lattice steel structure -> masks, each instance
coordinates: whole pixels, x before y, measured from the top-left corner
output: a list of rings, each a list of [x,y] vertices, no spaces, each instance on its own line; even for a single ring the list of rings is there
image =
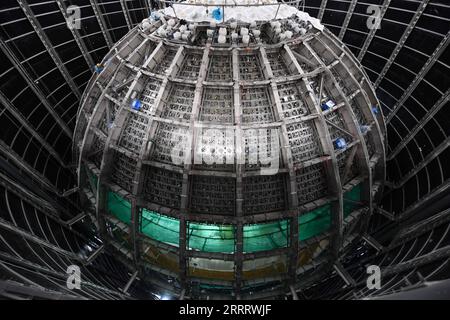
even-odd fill
[[[385,125],[380,106],[370,82],[357,60],[335,35],[307,20],[295,16],[251,24],[226,21],[215,24],[189,22],[167,14],[155,20],[146,19],[116,44],[102,62],[102,70],[91,79],[83,96],[74,135],[74,154],[77,162],[78,182],[103,240],[129,259],[142,276],[177,295],[250,298],[257,292],[269,295],[274,287],[290,291],[311,272],[322,273],[334,268],[340,270],[339,253],[358,235],[364,234],[375,203],[381,195],[385,177]],[[202,154],[212,138],[201,134],[214,129],[213,144],[223,162],[194,161],[196,155]],[[265,163],[251,161],[263,149],[278,165],[275,172],[267,173]],[[231,155],[232,163],[224,162]],[[225,42],[219,36],[226,33]],[[173,36],[178,32],[186,37]]]
[[[126,269],[117,259],[120,255],[110,256],[110,246],[103,246],[95,234],[89,218],[78,205],[72,158],[72,137],[81,96],[94,70],[94,63],[100,62],[115,43],[159,6],[161,2],[142,0],[1,0],[0,5],[0,153],[0,295],[9,299],[41,297],[52,299],[67,297],[98,299],[126,298],[125,292],[136,298],[153,298],[152,293],[162,293],[134,273],[135,266],[128,263]],[[341,265],[322,275],[313,268],[303,274],[302,283],[286,294],[286,286],[279,286],[269,291],[253,292],[252,298],[269,297],[302,299],[337,298],[351,299],[390,293],[407,288],[414,288],[425,281],[448,279],[450,274],[450,226],[449,222],[450,136],[449,90],[450,84],[450,7],[447,0],[303,0],[300,7],[314,17],[321,18],[321,23],[347,46],[358,59],[372,82],[386,119],[388,140],[386,144],[387,164],[387,181],[382,202],[371,217],[367,236],[354,240],[340,256]],[[83,265],[82,291],[71,291],[65,287],[67,265],[75,264]],[[367,290],[365,265],[378,264],[383,272],[382,290]],[[79,5],[82,15],[82,29],[70,31],[67,27],[65,6]],[[367,10],[370,5],[378,5],[382,13],[380,30],[369,30],[366,24],[371,15]],[[224,72],[216,66],[211,76],[228,81],[232,78],[231,70]],[[146,295],[137,294],[138,287],[147,289]],[[212,116],[206,107],[202,120]],[[72,241],[74,232],[81,236]]]

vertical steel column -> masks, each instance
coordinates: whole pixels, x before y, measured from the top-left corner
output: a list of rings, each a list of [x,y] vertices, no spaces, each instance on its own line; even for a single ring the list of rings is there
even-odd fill
[[[99,25],[106,42],[109,49],[111,49],[114,44],[114,43],[108,30],[107,25],[99,6],[97,2],[97,0],[89,0]]]
[[[183,176],[180,213],[179,240],[179,274],[181,285],[183,289],[186,287],[187,275],[186,246],[186,234],[187,222],[185,218],[187,211],[188,202],[187,199],[188,185],[188,177],[185,173]],[[169,79],[175,75],[183,59],[185,50],[184,46],[179,46],[175,56],[168,69],[162,83],[158,97],[158,104],[155,110],[155,115],[160,114],[161,110],[165,103],[165,100],[169,93],[170,88]],[[156,126],[154,125],[150,128],[151,132],[149,138],[150,143],[149,148],[154,149],[153,137],[156,132]]]
[[[334,199],[331,203],[332,227],[333,232],[332,237],[332,244],[331,253],[333,258],[337,260],[339,249],[341,246],[343,235],[343,193],[336,156],[331,140],[329,131],[318,100],[314,95],[314,91],[307,79],[303,78],[300,83],[302,89],[306,90],[304,98],[312,114],[316,113],[318,116],[315,120],[316,127],[323,150],[325,154],[331,157],[323,163],[327,174],[328,188]],[[299,64],[295,64],[297,71],[301,74],[305,73],[302,69]],[[285,48],[288,53],[292,56],[294,56],[289,46],[286,45]],[[321,62],[315,58],[317,63]]]
[[[382,190],[385,183],[386,171],[386,158],[385,147],[386,143],[384,135],[385,126],[384,125],[384,117],[378,117],[368,108],[360,108],[360,110],[369,123],[371,127],[370,131],[376,151],[376,156],[380,160],[377,162],[371,162],[371,166],[375,165],[374,172],[372,174],[374,183],[378,183],[381,187],[375,199],[379,201],[382,195]],[[361,104],[367,104],[370,108],[373,104],[369,97],[370,92],[366,91],[367,88],[371,88],[365,79],[366,88],[364,89],[360,79],[364,79],[365,74],[361,66],[357,65],[353,68],[351,70],[349,65],[345,63],[340,63],[335,67],[343,67],[348,75],[345,77],[346,81],[351,81],[358,88],[359,92],[354,98],[356,100]],[[357,61],[348,50],[345,50],[345,47],[341,47],[345,55],[339,57],[339,61],[343,62],[345,58],[351,61],[355,62]],[[336,45],[340,45],[336,41],[336,37],[331,33],[324,33],[325,39],[332,42]],[[373,98],[377,105],[380,105],[374,93]],[[323,42],[319,36],[318,41]],[[363,73],[359,75],[359,77],[357,73]],[[360,69],[355,69],[359,67]]]
[[[120,0],[120,4],[129,30],[131,30],[133,28],[131,18],[129,14],[128,5],[127,7],[126,1],[128,0]]]
[[[340,31],[338,38],[341,40],[343,39],[346,32],[351,19],[357,3],[357,0],[351,0],[351,2],[345,18],[344,21],[343,25]]]
[[[373,211],[372,203],[374,194],[372,189],[373,183],[372,171],[370,164],[370,158],[366,144],[353,111],[350,105],[349,99],[345,94],[339,84],[334,74],[328,68],[326,71],[331,80],[327,86],[330,90],[335,92],[345,103],[344,107],[339,109],[344,119],[344,121],[352,136],[359,141],[358,145],[353,146],[352,154],[348,157],[342,182],[344,182],[355,155],[361,172],[361,174],[364,178],[362,192],[363,201],[368,205],[369,210],[364,220],[367,222]],[[340,57],[322,40],[319,38],[316,44],[321,45],[324,51],[328,51],[339,63],[333,66],[332,68],[341,70],[340,75],[347,80],[354,80],[355,87],[357,82],[353,77],[351,73],[342,61],[345,54]],[[381,135],[379,128],[375,127],[377,130],[374,134],[375,136],[375,153],[384,154]],[[372,116],[372,118],[367,120],[375,120],[371,112],[367,112],[371,105],[364,106],[366,110],[360,110],[365,115]],[[305,43],[310,50],[315,51],[309,43]]]
[[[274,104],[275,108],[273,108],[275,121],[281,121],[280,129],[281,133],[280,138],[281,148],[281,154],[284,165],[288,170],[285,183],[286,183],[288,195],[288,209],[290,213],[289,224],[289,245],[290,247],[288,259],[288,274],[290,278],[290,284],[295,283],[297,266],[298,264],[298,256],[299,240],[298,235],[299,231],[298,220],[298,211],[299,209],[296,178],[291,150],[289,142],[287,128],[282,106],[279,95],[277,85],[274,78],[273,72],[264,47],[260,47],[260,56],[265,68],[264,76],[270,81],[270,91]],[[283,46],[281,50],[287,50]],[[294,59],[291,63],[297,63]]]
[[[240,93],[239,76],[239,52],[235,44],[233,45],[232,54],[233,93],[233,97],[235,118],[235,130],[236,170],[236,216],[238,221],[235,227],[236,235],[235,262],[235,294],[237,299],[239,299],[243,280],[243,255],[244,245],[243,222],[239,219],[243,214],[243,201],[242,178],[245,168],[245,158],[243,142],[243,130],[241,129],[242,115],[242,111]]]
[[[145,180],[144,167],[143,161],[149,156],[152,145],[150,141],[153,137],[155,130],[151,130],[150,128],[153,122],[153,116],[149,121],[148,129],[146,134],[143,139],[140,151],[137,160],[136,169],[133,181],[133,186],[132,193],[133,195],[131,203],[131,225],[133,248],[134,248],[133,255],[137,270],[140,270],[141,243],[139,239],[141,223],[141,209],[140,202],[142,198]],[[162,48],[162,41],[158,45],[143,64],[140,69],[145,70]],[[156,98],[154,103],[156,112],[158,106],[160,106],[160,102],[164,93],[165,86],[160,88],[158,95]]]
[[[102,112],[99,110],[103,107],[104,109],[104,102],[105,96],[113,84],[116,76],[120,71],[124,63],[123,61],[111,76],[110,80],[106,86],[102,91],[94,107],[85,130],[81,144],[79,147],[80,149],[78,163],[78,170],[77,168],[78,176],[78,184],[81,188],[84,184],[82,182],[82,167],[83,161],[85,157],[90,150],[95,136],[93,132],[98,123],[101,119]]]
[[[321,22],[326,8],[327,2],[329,0],[322,0],[321,3],[319,10],[318,18]]]
[[[131,96],[137,85],[142,75],[141,69],[135,75],[133,80],[120,106],[115,119],[114,125],[109,132],[106,140],[101,162],[100,173],[98,177],[97,200],[97,217],[100,228],[106,227],[104,216],[106,213],[106,201],[100,201],[104,196],[106,199],[106,186],[105,182],[108,182],[112,174],[115,149],[113,148],[118,145],[123,126],[126,125],[126,121],[130,113],[130,109],[129,105]],[[131,197],[130,201],[133,206],[134,210],[132,213],[132,231],[133,250],[134,252],[133,259],[137,262],[135,236],[134,238],[133,235],[136,231],[136,219],[138,211],[137,205],[135,197]],[[128,59],[134,55],[145,45],[146,40],[129,54]]]
[[[184,163],[183,174],[183,181],[182,188],[183,192],[182,197],[182,215],[186,215],[190,211],[188,207],[191,193],[190,186],[190,178],[189,173],[192,167],[193,162],[195,158],[195,154],[197,131],[196,124],[199,117],[200,107],[202,102],[203,86],[203,82],[206,78],[207,70],[209,64],[210,54],[210,50],[212,39],[209,38],[203,52],[202,59],[196,83],[191,113],[188,133],[189,141],[186,151],[190,153],[189,162]],[[180,250],[180,272],[181,270],[181,262],[185,267],[188,263],[186,260],[186,253],[185,253],[187,241],[186,229],[188,225],[183,228],[184,232],[183,239],[182,239],[180,230],[180,249],[183,241],[184,243],[183,255]],[[182,273],[186,279],[182,279],[182,286],[187,281],[188,273],[186,269]],[[181,227],[181,221],[180,223],[180,229]]]

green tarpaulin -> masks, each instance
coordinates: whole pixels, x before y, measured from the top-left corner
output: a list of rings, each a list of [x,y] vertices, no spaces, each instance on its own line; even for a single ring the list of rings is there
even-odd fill
[[[232,225],[214,225],[189,222],[187,232],[187,246],[192,249],[209,252],[233,253],[235,249],[235,231]],[[288,246],[288,233],[289,224],[287,219],[275,222],[250,225],[244,225],[243,235],[244,239],[244,252],[254,252],[266,250],[271,250]],[[179,242],[179,229],[180,225],[178,220],[143,208],[141,214],[141,232],[147,236],[155,240],[177,246]],[[327,204],[299,217],[299,240],[303,241],[323,233],[331,227],[331,205]],[[107,199],[108,212],[124,223],[129,224],[131,217],[131,206],[129,201],[112,192],[108,192]],[[361,189],[359,185],[344,194],[344,218],[359,206]]]
[[[299,222],[299,240],[303,241],[320,234],[328,230],[331,225],[331,204],[326,205],[318,208],[311,212],[302,215],[298,218]]]
[[[131,206],[130,202],[116,194],[110,191],[109,191],[107,195],[107,208],[108,212],[124,223],[129,224],[131,220]]]
[[[146,209],[142,209],[141,228],[141,232],[153,239],[162,242],[178,246],[179,244],[179,226],[180,224],[178,220],[173,218],[169,217],[150,211]]]
[[[347,217],[351,212],[355,210],[359,207],[362,206],[358,203],[361,199],[361,185],[357,185],[352,189],[344,194],[344,217]]]
[[[285,220],[275,222],[260,224],[248,225],[244,225],[243,231],[244,237],[244,252],[252,252],[275,249],[285,247],[288,245],[288,222]]]
[[[214,225],[195,223],[188,223],[188,248],[210,252],[225,252],[230,253],[234,252],[235,242],[235,236],[234,227],[231,225]]]

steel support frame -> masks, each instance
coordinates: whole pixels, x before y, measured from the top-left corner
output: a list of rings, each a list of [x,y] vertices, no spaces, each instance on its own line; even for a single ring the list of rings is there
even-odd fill
[[[343,266],[340,262],[336,261],[333,266],[338,275],[339,275],[346,284],[347,286],[354,287],[356,284],[356,282],[351,276],[348,272]]]
[[[396,58],[401,49],[402,49],[408,38],[422,14],[425,10],[430,0],[424,0],[419,6],[416,12],[409,23],[391,55],[380,73],[374,84],[374,87],[377,88],[381,82]]]
[[[423,197],[418,201],[406,208],[401,214],[396,217],[396,220],[401,221],[411,216],[417,209],[421,208],[426,205],[430,202],[434,200],[437,196],[447,193],[450,191],[450,179],[447,179],[441,186],[429,193]]]
[[[397,155],[415,136],[419,131],[424,130],[424,126],[431,120],[435,118],[434,117],[450,99],[450,89],[448,89],[441,97],[426,114],[416,125],[408,134],[405,138],[403,138],[399,144],[391,151],[387,158],[387,161],[393,160]]]
[[[389,266],[381,270],[382,277],[392,275],[399,274],[405,271],[425,265],[441,259],[445,259],[450,257],[450,245],[448,245],[432,251],[428,253],[397,264],[392,266]]]
[[[372,136],[375,150],[375,153],[381,157],[381,165],[377,165],[376,170],[372,174],[371,161],[367,146],[363,135],[358,127],[358,122],[354,113],[350,105],[350,98],[345,95],[336,78],[330,69],[326,69],[331,81],[329,88],[335,88],[338,94],[344,102],[344,108],[340,108],[347,126],[351,132],[349,134],[360,141],[359,146],[355,146],[347,160],[342,180],[345,181],[355,155],[362,174],[365,178],[363,185],[363,197],[364,201],[368,206],[369,210],[364,219],[364,225],[363,230],[367,229],[369,219],[373,212],[374,193],[373,186],[376,178],[383,186],[385,177],[385,150],[381,131],[379,125],[372,112],[364,109],[361,111],[365,118],[373,127],[372,131],[365,133]],[[334,41],[326,37],[322,39],[319,36],[316,41],[323,46],[325,50],[328,50],[339,63],[333,66],[333,67],[342,78],[348,78],[359,91],[355,96],[359,94],[363,94],[363,101],[370,105],[364,91],[354,76],[355,70],[350,70],[342,60],[345,56],[345,50],[339,58],[336,54],[325,41]]]
[[[81,98],[81,93],[78,87],[72,78],[68,70],[56,51],[53,45],[45,33],[37,18],[34,14],[31,8],[26,0],[17,0],[25,15],[43,44],[49,54],[69,86],[72,90],[76,97],[79,99]]]
[[[389,124],[392,119],[396,114],[398,110],[402,107],[405,101],[410,97],[412,93],[423,79],[427,73],[445,50],[448,46],[450,42],[450,30],[443,38],[425,64],[422,68],[417,74],[415,78],[411,83],[402,96],[393,107],[391,112],[386,116],[386,122]]]
[[[70,138],[72,138],[72,131],[60,116],[56,112],[53,108],[50,103],[40,89],[36,85],[30,74],[27,72],[20,62],[2,39],[0,39],[0,47],[3,52],[8,58],[11,62],[15,68],[21,75],[23,77],[30,88],[36,95],[52,117],[54,118],[56,122],[61,128],[66,135]]]
[[[149,3],[149,0],[141,0],[144,2],[145,6],[146,14],[147,12],[146,16],[150,16],[151,12],[152,8],[151,10]]]
[[[10,160],[21,170],[22,170],[31,176],[37,181],[45,188],[53,193],[60,194],[60,192],[55,185],[54,185],[42,174],[28,164],[28,163],[24,162],[23,158],[18,155],[13,149],[8,146],[0,139],[0,151],[6,158]]]
[[[96,215],[100,226],[101,236],[106,237],[105,229],[106,225],[105,217],[107,210],[106,198],[107,190],[106,181],[109,181],[113,168],[114,153],[115,151],[114,147],[118,144],[120,137],[122,127],[124,126],[129,114],[129,106],[130,98],[137,85],[139,80],[142,75],[142,71],[138,71],[134,76],[133,81],[129,88],[117,113],[115,121],[115,125],[109,132],[105,143],[105,147],[103,151],[100,170],[100,174],[98,178]],[[136,255],[135,231],[136,223],[135,219],[137,214],[136,202],[134,197],[131,197],[132,211],[131,216],[133,249],[134,247],[133,256],[135,263],[137,258]],[[140,46],[133,50],[132,54],[136,54]]]
[[[138,274],[141,270],[141,248],[140,233],[142,208],[139,203],[140,201],[140,196],[144,187],[144,181],[145,175],[143,171],[143,161],[149,152],[151,145],[150,141],[151,135],[154,131],[147,130],[147,134],[143,139],[141,149],[139,153],[133,184],[131,203],[131,237],[133,245],[133,258]],[[162,44],[159,44],[155,50],[146,60],[140,69],[142,70],[146,69],[153,60],[155,56],[162,48]],[[159,106],[164,89],[155,100],[155,105]],[[149,121],[149,128],[153,120],[153,119]],[[139,74],[141,78],[144,74]],[[156,107],[155,112],[159,109]]]
[[[33,128],[29,122],[13,105],[1,91],[0,93],[0,101],[13,116],[29,133],[32,136],[41,144],[44,149],[48,151],[63,168],[69,168],[64,162],[59,155],[51,145],[49,145],[47,141]]]
[[[107,27],[107,25],[100,8],[97,2],[97,0],[89,0],[95,16],[97,20],[108,47],[110,49],[113,47],[114,43]]]
[[[186,243],[186,220],[189,220],[189,216],[182,216],[180,220],[180,229],[181,227],[180,234],[180,248],[184,248],[185,251]],[[183,190],[184,199],[185,203],[185,208],[187,208],[187,198],[186,198],[189,193],[189,192],[186,191],[188,178],[188,174],[187,173],[183,175],[184,179],[187,182],[183,182],[184,185]],[[235,97],[237,93],[238,98],[239,100],[239,85],[237,80],[237,82],[235,80],[235,87],[233,88],[236,88],[236,83],[237,83],[237,90],[235,90]],[[340,208],[338,209],[333,209],[336,210],[340,210],[341,212],[341,217],[342,215],[342,190],[340,190],[341,197],[340,204]],[[319,108],[320,110],[320,106],[317,106],[317,103],[315,103],[313,98],[311,105],[314,105],[314,109]],[[241,238],[242,240],[242,236],[243,235],[239,236],[239,228],[236,233],[237,235],[237,239]],[[239,196],[238,190],[236,193],[237,195],[237,200],[241,199],[243,198]],[[234,63],[233,68],[233,69],[237,68],[238,70],[238,65]],[[236,118],[240,120],[240,114],[236,114]],[[180,250],[180,256],[183,256],[183,260],[185,263],[185,258],[183,254],[182,255]],[[332,151],[334,152],[334,151],[330,143],[331,142],[328,142],[329,146],[330,146]],[[302,73],[302,72],[299,66],[297,72]],[[242,220],[238,220],[238,226],[240,222],[241,226],[242,224]],[[237,57],[237,50],[235,49],[236,54],[232,53],[234,54],[232,55]],[[268,81],[269,84],[274,85],[274,83],[270,81]],[[238,211],[239,206],[238,201],[236,205]],[[102,169],[106,169],[104,165],[102,165]],[[274,91],[276,91],[272,85],[273,92]],[[234,58],[233,58],[235,62],[238,59]],[[174,61],[174,62],[178,60],[177,57]],[[107,149],[109,144],[107,141]],[[121,126],[120,125],[118,130],[120,130]],[[334,176],[336,176],[336,171]],[[292,235],[294,233],[291,233],[291,237]],[[239,246],[239,243],[236,245]],[[233,75],[236,74],[235,72]],[[308,93],[312,94],[311,92]],[[159,121],[160,119],[156,120]],[[239,77],[236,78],[239,79]],[[334,169],[336,169],[335,166]],[[236,258],[239,259],[239,257]],[[236,104],[235,107],[236,109]],[[104,159],[105,161],[105,156]]]
[[[417,238],[426,233],[431,231],[445,223],[450,223],[450,208],[442,211],[418,222],[408,226],[408,225],[403,228],[397,233],[395,237],[389,245],[388,249],[390,250],[403,244],[412,239]]]
[[[28,191],[22,186],[7,176],[0,172],[0,184],[6,189],[14,193],[18,196],[23,200],[36,207],[45,214],[54,218],[58,219],[58,211],[49,203],[31,192]]]
[[[133,190],[130,195],[131,207],[131,225],[130,230],[133,246],[133,252],[129,255],[134,262],[131,270],[140,272],[142,265],[140,257],[141,256],[140,243],[140,209],[143,202],[142,198],[137,196],[143,186],[144,175],[143,173],[144,157],[151,157],[152,150],[152,139],[157,127],[153,126],[148,132],[141,147],[140,156],[133,181]],[[136,90],[141,90],[137,86],[139,82],[144,75],[144,70],[163,46],[162,41],[155,50],[147,59],[142,66],[133,69],[136,73],[116,117],[116,122],[121,123],[109,132],[102,158],[101,173],[108,172],[112,170],[113,162],[112,153],[116,150],[123,152],[118,143],[122,127],[131,111],[127,106],[132,92]],[[109,184],[107,178],[108,174],[104,175],[100,174],[98,179],[97,198],[97,219],[101,230],[105,228],[105,203],[104,201],[106,189]],[[160,112],[160,109],[164,102],[164,99],[167,95],[168,79],[172,71],[167,75],[162,83],[161,88],[155,101],[155,107],[149,126],[154,120],[156,113]],[[140,49],[144,47],[148,39],[146,39],[123,60],[117,70],[126,64],[126,60],[130,58]],[[89,148],[87,143],[82,144],[79,163],[81,169],[81,163],[82,163],[85,151]],[[177,54],[169,69],[173,70],[182,52],[182,46]],[[88,132],[100,119],[93,120],[92,116],[85,132]],[[111,82],[109,82],[107,88],[111,86]],[[113,240],[110,245],[115,245]],[[99,113],[94,110],[93,114]],[[104,99],[100,97],[99,101]],[[97,104],[96,108],[100,107]],[[114,75],[111,80],[114,79]]]
[[[181,62],[185,50],[184,46],[180,46],[177,51],[174,58],[169,67],[163,80],[157,97],[155,103],[153,118],[149,124],[148,147],[148,154],[147,158],[150,159],[153,153],[155,148],[153,139],[156,133],[157,126],[152,124],[156,116],[160,114],[163,106],[166,102],[166,99],[169,94],[170,87],[169,78],[172,78],[178,70],[179,65]],[[179,242],[179,274],[181,286],[184,288],[186,287],[187,272],[186,265],[187,264],[186,257],[186,230],[187,226],[185,217],[180,217]],[[184,198],[181,205],[181,210],[186,210],[187,203]],[[187,189],[187,177],[184,177],[182,190]],[[157,52],[162,49],[162,44],[160,45],[153,56],[156,56]],[[143,174],[141,178],[143,184]],[[182,200],[184,197],[182,194]]]
[[[78,46],[87,64],[89,69],[92,69],[94,65],[94,61],[82,38],[78,29],[74,28],[69,28],[74,38],[74,39]],[[68,21],[67,7],[63,0],[55,0],[65,20]]]
[[[0,228],[14,233],[19,236],[23,237],[25,239],[33,242],[38,245],[49,249],[53,251],[61,254],[75,261],[82,262],[84,260],[74,253],[61,248],[28,232],[20,228],[1,218],[0,219]]]
[[[13,264],[32,270],[36,271],[42,274],[46,274],[54,277],[66,280],[67,278],[67,273],[60,273],[42,266],[30,261],[12,256],[6,253],[0,252],[0,261],[7,261]],[[85,286],[99,290],[111,295],[117,296],[121,298],[126,298],[126,296],[119,292],[116,292],[112,290],[95,284],[90,282],[85,281],[82,276],[81,281],[81,286],[83,287]]]
[[[0,280],[0,296],[10,297],[14,299],[18,299],[22,296],[32,297],[36,297],[48,300],[78,300],[81,299],[77,296],[64,293],[57,291],[52,291],[39,287],[32,286],[26,285],[9,280]],[[16,294],[22,295],[18,297]]]
[[[139,79],[142,75],[141,71],[137,71],[129,88],[117,113],[115,123],[116,124],[109,132],[105,143],[105,147],[103,151],[100,170],[97,183],[97,191],[96,216],[99,226],[100,235],[103,239],[107,239],[106,228],[106,221],[105,217],[107,210],[107,186],[105,182],[109,180],[113,167],[113,156],[115,151],[113,147],[117,145],[120,137],[121,130],[127,118],[129,111],[126,107],[128,104],[133,91],[134,91]],[[130,53],[129,57],[135,54],[145,43],[145,40],[141,45],[136,48]],[[81,165],[85,149],[81,149],[79,167],[81,170]],[[91,117],[86,133],[89,132],[93,121],[92,121],[94,117]],[[134,218],[133,212],[131,220]],[[111,86],[111,82],[107,84]],[[82,148],[86,148],[85,144]],[[133,220],[131,224],[135,224]],[[116,73],[121,68],[119,67]],[[133,199],[130,200],[133,204]],[[102,94],[106,94],[104,91]],[[95,122],[99,120],[97,118]]]
[[[131,30],[133,27],[127,4],[126,5],[127,0],[119,0],[122,10],[125,19],[129,30]]]
[[[338,37],[341,41],[344,37],[351,19],[357,3],[357,0],[351,0],[351,2],[342,26],[339,34]]]
[[[90,91],[95,84],[100,88],[102,92],[98,99],[98,100],[93,109],[92,114],[88,120],[86,132],[82,133],[82,142],[80,146],[73,145],[75,155],[75,148],[79,147],[80,150],[78,162],[78,185],[81,186],[81,167],[82,162],[87,150],[89,150],[91,146],[93,135],[89,135],[90,129],[95,127],[100,120],[98,114],[101,113],[101,103],[105,97],[108,90],[111,90],[115,78],[124,66],[126,62],[124,59],[118,61],[119,64],[114,72],[110,76],[109,80],[106,82],[106,86],[100,86],[98,81],[101,77],[105,77],[105,70],[99,75],[94,74],[91,78],[85,92]],[[75,130],[75,135],[78,131],[80,122],[78,117],[82,116],[85,109],[87,96],[84,96],[77,114],[77,120]],[[119,50],[116,49],[117,55],[133,41],[128,38],[130,36],[138,36],[131,32],[123,39],[123,41],[127,40],[125,45]],[[114,46],[117,47],[118,43]]]
[[[232,66],[233,88],[233,95],[234,111],[236,130],[235,134],[236,140],[236,192],[236,217],[243,217],[243,185],[242,177],[245,170],[244,137],[243,138],[244,133],[241,127],[243,117],[242,113],[239,78],[240,80],[239,59],[239,52],[237,48],[233,46],[232,53]],[[243,255],[244,245],[244,224],[240,221],[235,225],[236,231],[235,265],[234,280],[236,299],[241,299],[241,290],[243,283],[243,263],[244,259]]]
[[[48,218],[53,220],[64,228],[75,234],[79,237],[87,240],[87,238],[82,234],[73,229],[70,228],[71,222],[75,223],[76,219],[80,217],[80,215],[76,216],[71,219],[67,221],[61,219],[61,212],[55,208],[52,204],[25,189],[25,188],[9,178],[9,177],[0,172],[0,184],[9,192],[11,192],[21,199],[41,212]]]
[[[378,252],[381,252],[384,248],[378,241],[368,234],[364,234],[362,237],[363,240],[371,246]]]
[[[200,107],[202,102],[203,88],[203,82],[205,81],[211,52],[210,48],[212,40],[210,37],[207,41],[202,57],[201,63],[198,76],[196,80],[195,89],[192,108],[190,116],[188,133],[190,138],[186,149],[190,154],[189,161],[184,163],[183,170],[182,197],[181,212],[187,213],[190,212],[189,206],[190,202],[190,196],[191,176],[189,173],[192,167],[193,159],[195,159],[195,152],[197,132],[196,124],[199,117]],[[187,290],[187,287],[189,275],[189,262],[188,253],[186,248],[188,243],[187,234],[188,222],[185,216],[182,223],[180,220],[180,255],[179,259],[180,267],[180,275],[182,290]],[[182,61],[181,60],[182,55],[180,54],[178,59],[174,59],[173,69],[176,63],[181,66]],[[180,47],[179,51],[184,50],[184,47]],[[171,74],[175,77],[175,71]]]
[[[362,61],[378,29],[375,28],[370,30],[358,56],[359,57],[357,57],[359,61]],[[380,13],[379,21],[381,26],[382,21],[385,14],[390,4],[391,0],[384,0]]]
[[[285,185],[287,186],[289,209],[291,217],[289,219],[289,242],[288,265],[288,274],[290,278],[288,285],[292,287],[296,280],[296,275],[298,263],[299,237],[299,224],[298,220],[299,210],[298,193],[295,173],[291,149],[288,139],[287,127],[279,94],[276,82],[275,83],[273,72],[264,47],[260,47],[260,55],[265,67],[265,77],[271,81],[270,85],[271,95],[275,105],[274,112],[275,121],[281,122],[279,129],[281,132],[280,139],[282,160],[284,165],[288,170],[286,177]],[[300,67],[295,59],[287,53],[287,57],[294,66],[296,71],[300,71]],[[284,46],[280,49],[286,51],[286,47]]]
[[[322,0],[321,3],[319,10],[318,18],[321,22],[325,11],[328,0]]]
[[[303,86],[306,90],[305,102],[312,113],[318,114],[318,118],[315,120],[317,129],[323,152],[330,156],[330,160],[325,162],[324,162],[328,183],[328,188],[331,196],[335,198],[331,203],[332,226],[333,230],[331,249],[332,258],[336,260],[343,240],[343,191],[338,166],[336,155],[332,144],[330,135],[326,121],[319,104],[319,101],[315,98],[313,89],[306,79],[302,79]],[[320,59],[306,42],[305,46],[311,54],[318,65],[323,65]],[[298,73],[305,73],[299,65]]]
[[[435,159],[442,153],[450,146],[450,137],[447,137],[442,143],[434,148],[432,152],[431,152],[425,157],[423,161],[422,161],[410,171],[407,175],[403,176],[401,180],[391,185],[395,189],[397,189],[403,186],[407,181],[413,177],[421,170],[426,167],[429,163]]]

